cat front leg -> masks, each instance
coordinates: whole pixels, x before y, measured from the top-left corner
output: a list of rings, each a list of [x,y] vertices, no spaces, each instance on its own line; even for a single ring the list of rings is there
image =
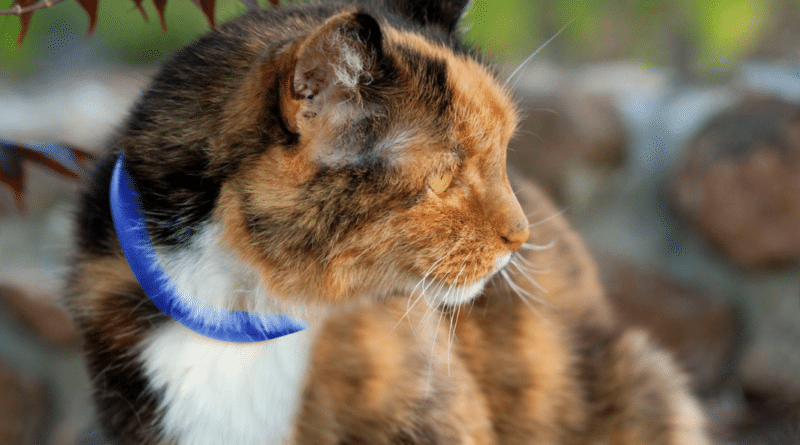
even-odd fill
[[[322,329],[313,351],[309,377],[295,431],[294,445],[374,444],[379,445],[498,445],[488,414],[488,408],[477,384],[455,351],[445,315],[421,303],[407,312],[407,301],[397,297],[388,302],[366,306],[343,316],[332,317]]]

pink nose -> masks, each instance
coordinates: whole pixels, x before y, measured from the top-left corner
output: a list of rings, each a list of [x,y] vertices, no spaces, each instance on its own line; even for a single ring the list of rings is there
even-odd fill
[[[527,219],[523,217],[521,220],[517,219],[515,224],[505,230],[505,234],[500,236],[502,241],[506,244],[511,251],[515,251],[521,247],[529,238],[529,228]]]

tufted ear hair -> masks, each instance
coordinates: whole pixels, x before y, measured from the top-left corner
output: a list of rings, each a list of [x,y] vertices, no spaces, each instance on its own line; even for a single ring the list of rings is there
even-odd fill
[[[342,122],[355,111],[351,105],[359,102],[359,87],[371,82],[379,59],[382,55],[382,35],[379,23],[371,16],[354,8],[331,17],[296,46],[289,69],[285,74],[281,94],[281,110],[289,130],[299,133],[321,119],[329,122],[333,120]]]
[[[471,0],[385,0],[387,7],[392,8],[401,14],[424,26],[438,26],[445,30],[448,34],[452,34],[457,27],[459,22],[468,10],[468,6]]]

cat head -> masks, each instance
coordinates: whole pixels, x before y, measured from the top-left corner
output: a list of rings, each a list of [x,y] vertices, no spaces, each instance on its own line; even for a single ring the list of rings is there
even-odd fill
[[[258,269],[267,286],[280,296],[301,296],[330,301],[413,292],[423,289],[437,303],[456,304],[474,298],[491,275],[499,270],[528,238],[528,222],[510,186],[505,172],[506,148],[519,120],[510,94],[490,70],[462,49],[453,33],[465,1],[435,2],[409,1],[388,14],[356,7],[339,10],[261,57],[223,107],[214,163],[233,164],[227,156],[244,146],[263,145],[241,160],[233,174],[222,185],[217,214],[224,226],[227,243]],[[264,139],[279,132],[285,136]]]

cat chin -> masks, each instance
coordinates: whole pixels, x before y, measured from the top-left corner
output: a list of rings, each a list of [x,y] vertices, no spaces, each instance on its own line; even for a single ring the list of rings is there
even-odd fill
[[[483,290],[488,278],[483,278],[471,284],[460,286],[450,286],[434,290],[428,289],[426,292],[427,299],[435,306],[445,306],[454,307],[471,301],[479,295]]]
[[[489,274],[473,283],[459,286],[439,286],[433,285],[425,289],[426,299],[432,304],[436,306],[445,306],[452,307],[467,303],[473,300],[481,294],[486,284],[494,275],[505,267],[510,261],[512,254],[506,254],[495,259],[495,267]]]

